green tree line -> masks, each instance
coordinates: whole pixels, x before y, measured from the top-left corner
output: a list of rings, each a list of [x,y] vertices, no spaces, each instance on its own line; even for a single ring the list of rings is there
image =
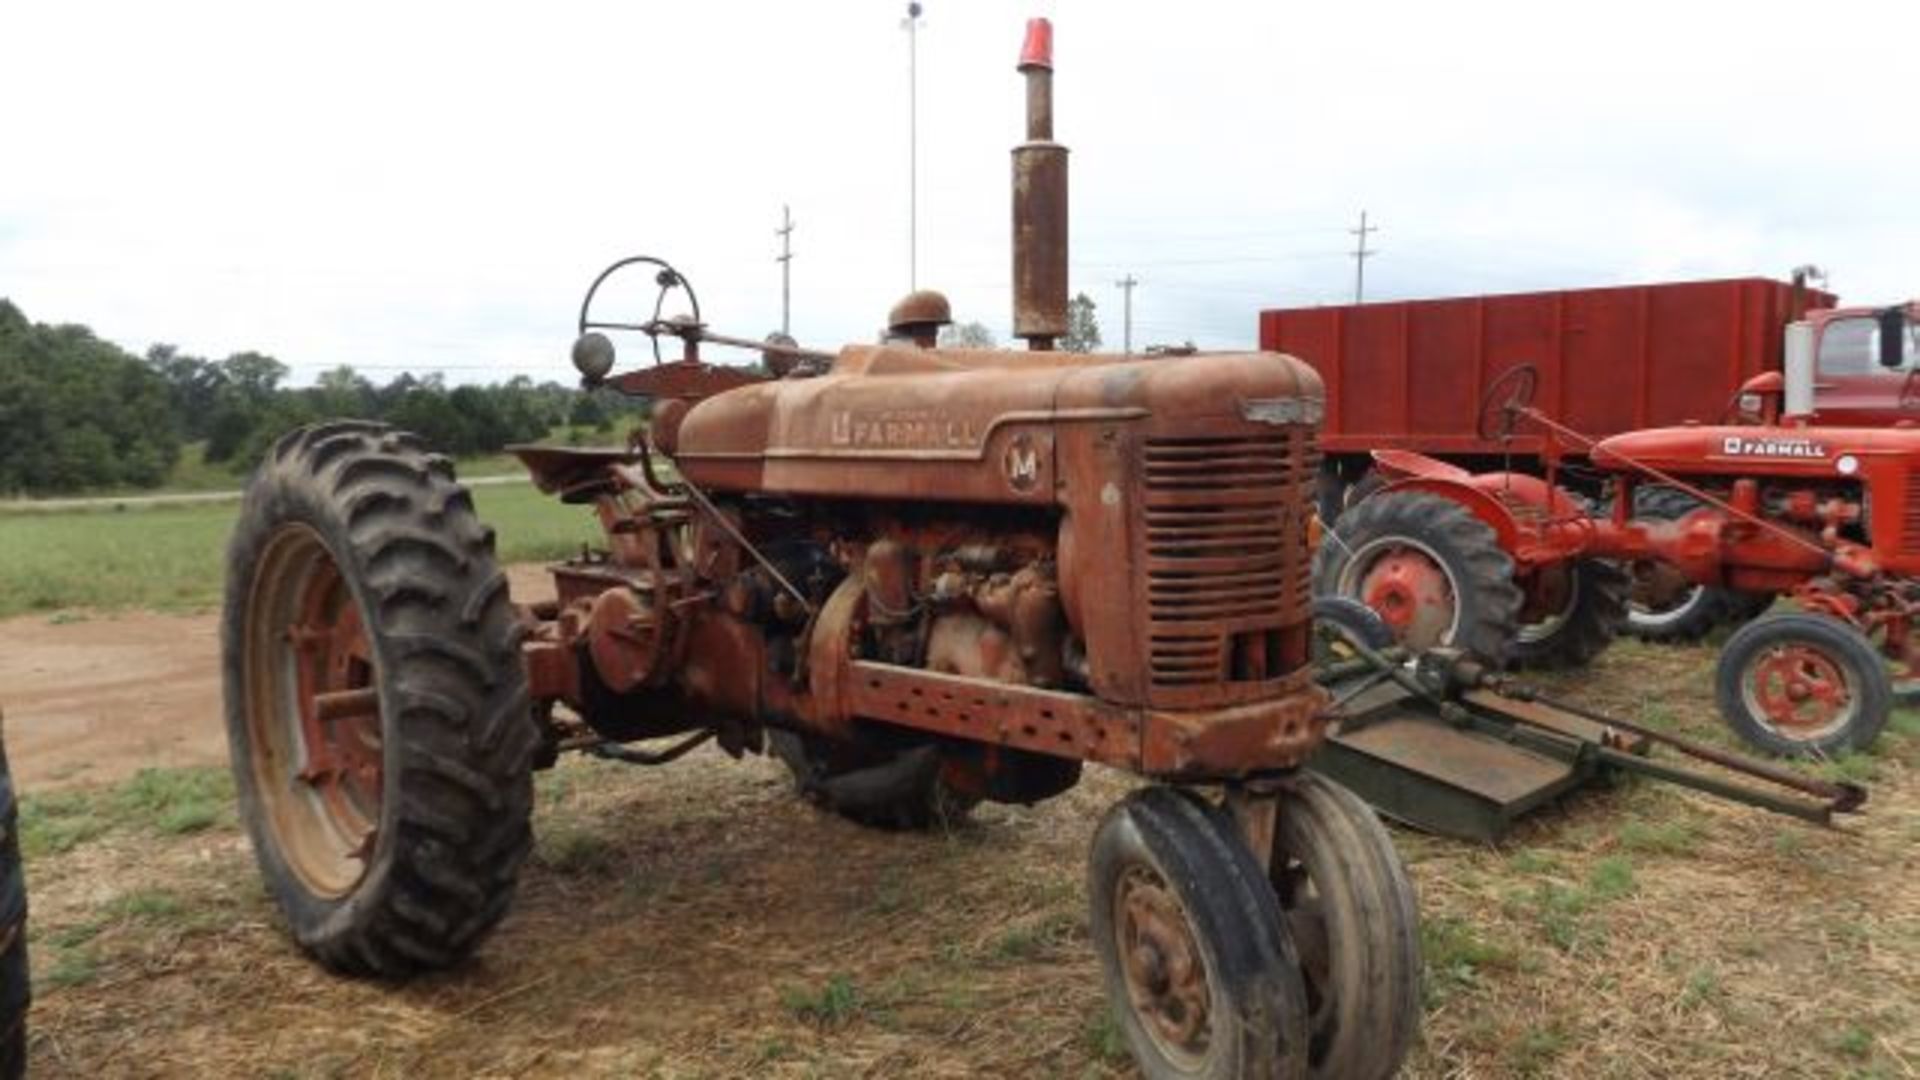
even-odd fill
[[[605,428],[634,406],[622,400],[523,377],[488,385],[447,386],[441,377],[403,374],[380,386],[344,365],[324,372],[311,387],[289,387],[287,365],[258,352],[239,352],[218,361],[187,354],[170,345],[155,345],[142,358],[96,336],[86,326],[32,324],[16,305],[0,297],[0,494],[50,495],[106,488],[150,488],[164,483],[188,443],[202,443],[205,461],[244,474],[282,432],[312,420],[346,416],[383,420],[416,432],[442,453],[468,455],[498,450],[509,443],[539,440],[560,424]]]

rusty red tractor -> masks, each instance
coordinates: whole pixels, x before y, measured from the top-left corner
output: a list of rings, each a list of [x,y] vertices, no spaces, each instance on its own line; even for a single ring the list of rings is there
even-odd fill
[[[1316,588],[1366,602],[1415,649],[1448,644],[1506,663],[1582,663],[1606,646],[1621,620],[1630,575],[1638,593],[1659,599],[1703,584],[1792,600],[1800,610],[1766,616],[1743,626],[1726,641],[1717,665],[1717,703],[1730,726],[1752,744],[1774,753],[1825,755],[1866,747],[1885,723],[1895,695],[1891,665],[1903,680],[1914,673],[1913,615],[1920,606],[1920,429],[1821,426],[1811,414],[1812,385],[1810,349],[1790,333],[1785,372],[1757,375],[1738,394],[1738,422],[1650,429],[1590,441],[1532,406],[1536,374],[1521,364],[1488,389],[1479,424],[1508,438],[1519,421],[1547,431],[1546,479],[1510,472],[1478,474],[1407,451],[1375,454],[1385,485],[1341,516],[1316,557]],[[1878,354],[1887,367],[1910,367],[1920,351],[1914,311],[1898,306],[1880,312]],[[1601,511],[1557,483],[1558,452],[1577,447],[1607,477],[1608,505]],[[1664,512],[1666,495],[1682,504]]]
[[[1015,151],[1015,327],[1029,351],[929,349],[917,319],[902,317],[902,340],[826,353],[757,342],[771,375],[705,363],[701,344],[743,344],[708,330],[685,276],[645,256],[610,266],[586,295],[574,358],[586,381],[653,400],[651,429],[613,450],[519,449],[539,489],[597,514],[606,547],[552,567],[555,601],[514,604],[485,529],[447,463],[402,432],[355,420],[314,425],[280,439],[254,477],[232,546],[224,628],[228,722],[241,800],[264,874],[301,946],[341,971],[393,977],[448,966],[473,950],[506,911],[530,840],[532,772],[572,749],[653,766],[710,740],[730,754],[775,753],[810,799],[858,821],[901,828],[955,821],[981,800],[1033,803],[1070,789],[1090,761],[1151,779],[1099,823],[1089,870],[1090,929],[1123,1033],[1149,1075],[1385,1077],[1398,1067],[1419,1021],[1417,934],[1413,894],[1386,832],[1362,802],[1299,767],[1324,738],[1326,697],[1310,666],[1309,550],[1321,385],[1307,366],[1270,352],[1155,359],[1054,352],[1066,324],[1066,151],[1051,139],[1050,28],[1036,19],[1024,51],[1030,138]],[[650,319],[599,319],[594,298],[613,274],[649,273],[662,293]],[[679,358],[616,374],[606,330],[635,331],[679,347]],[[691,314],[661,318],[667,296],[681,296]]]

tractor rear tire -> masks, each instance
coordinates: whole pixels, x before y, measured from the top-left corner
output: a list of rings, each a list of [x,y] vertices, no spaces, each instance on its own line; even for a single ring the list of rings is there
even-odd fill
[[[1326,533],[1314,560],[1314,587],[1317,596],[1346,596],[1367,604],[1382,615],[1401,643],[1416,651],[1439,646],[1459,647],[1489,662],[1503,665],[1511,655],[1523,595],[1514,581],[1514,562],[1500,546],[1495,531],[1458,503],[1431,493],[1387,491],[1375,494],[1350,507]]]
[[[1218,1080],[1307,1076],[1309,1060],[1308,997],[1297,954],[1273,889],[1230,814],[1186,792],[1155,785],[1135,791],[1108,810],[1095,835],[1089,865],[1090,933],[1103,971],[1109,1003],[1143,1075]]]
[[[1624,631],[1643,640],[1654,642],[1691,642],[1699,640],[1730,617],[1730,606],[1742,595],[1716,586],[1693,585],[1668,604],[1656,607],[1629,598]],[[1634,517],[1666,521],[1678,520],[1702,505],[1698,499],[1676,488],[1662,486],[1640,487],[1634,495]]]
[[[18,820],[17,800],[3,745],[0,745],[0,1080],[14,1080],[25,1075],[27,1059],[27,1017],[32,999],[27,946],[27,898],[17,830]]]
[[[452,966],[474,951],[508,909],[521,865],[531,846],[532,759],[538,740],[519,646],[521,627],[493,553],[493,540],[446,459],[426,452],[416,437],[379,424],[340,420],[299,429],[279,439],[250,480],[230,549],[222,630],[225,712],[239,803],[260,868],[298,943],[331,969],[392,978]]]
[[[1310,1006],[1310,1075],[1331,1080],[1385,1080],[1398,1070],[1417,1035],[1421,1012],[1421,959],[1418,910],[1414,891],[1389,835],[1374,812],[1348,789],[1318,774],[1302,771],[1282,794],[1269,875],[1301,963]]]
[[[768,734],[770,750],[791,771],[798,792],[810,802],[865,826],[893,830],[921,830],[959,825],[980,800],[953,788],[943,777],[943,761],[938,747],[929,744],[894,750],[838,742],[808,733],[772,729]]]
[[[1894,699],[1887,661],[1864,635],[1852,626],[1831,617],[1801,612],[1791,612],[1759,619],[1734,632],[1723,647],[1716,672],[1716,698],[1723,717],[1740,737],[1762,750],[1777,755],[1826,757],[1868,748],[1887,722]]]
[[[1518,666],[1540,669],[1579,668],[1589,663],[1610,645],[1626,622],[1629,578],[1615,563],[1595,559],[1581,559],[1570,566],[1569,599],[1562,612],[1536,622],[1519,625],[1510,659]]]

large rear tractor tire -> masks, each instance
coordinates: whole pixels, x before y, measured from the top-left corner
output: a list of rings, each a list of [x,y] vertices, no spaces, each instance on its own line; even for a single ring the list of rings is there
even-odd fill
[[[929,744],[900,749],[883,748],[838,742],[807,733],[773,730],[768,734],[771,753],[787,766],[801,795],[817,805],[863,825],[882,829],[917,830],[958,825],[980,801],[947,783],[939,747]]]
[[[448,967],[470,954],[507,911],[530,840],[531,760],[538,740],[519,648],[520,627],[492,543],[446,459],[426,452],[415,437],[372,422],[340,421],[306,427],[280,438],[252,477],[231,544],[222,629],[225,712],[239,803],[264,878],[300,945],[336,971],[392,977]]]
[[[1417,1035],[1421,1012],[1421,958],[1416,895],[1390,838],[1374,812],[1349,790],[1318,774],[1302,772],[1281,796],[1270,878],[1301,963],[1309,1005],[1310,1075],[1328,1080],[1385,1080],[1397,1071]]]
[[[1586,558],[1560,566],[1544,568],[1539,572],[1550,602],[1543,612],[1523,612],[1510,657],[1516,666],[1545,669],[1584,667],[1609,646],[1626,621],[1629,580],[1625,572],[1611,562]]]
[[[1512,652],[1522,600],[1511,558],[1503,551],[1493,530],[1460,504],[1431,493],[1387,491],[1369,497],[1348,509],[1325,535],[1314,561],[1315,595],[1352,597],[1380,614],[1401,644],[1416,651],[1442,646],[1461,648],[1495,664],[1505,663]]]
[[[3,745],[0,745],[0,1080],[14,1080],[25,1075],[27,1059],[27,1017],[32,999],[27,946],[27,898],[17,830],[18,818],[17,799]]]
[[[1736,733],[1762,751],[1787,756],[1828,756],[1869,747],[1887,721],[1894,697],[1886,660],[1860,631],[1836,619],[1801,611],[1759,618],[1732,634],[1721,651],[1716,674],[1716,696],[1722,715]]]
[[[1090,933],[1103,970],[1108,997],[1122,1032],[1144,1076],[1222,1080],[1306,1076],[1309,1064],[1308,996],[1296,952],[1272,888],[1230,815],[1190,794],[1165,787],[1147,787],[1118,802],[1103,818],[1093,842],[1089,871]]]
[[[1658,642],[1690,642],[1699,640],[1722,622],[1743,622],[1757,616],[1772,602],[1769,596],[1760,604],[1760,597],[1714,586],[1687,584],[1676,572],[1660,567],[1650,578],[1634,583],[1630,591],[1624,632],[1644,640]],[[1665,521],[1678,520],[1702,505],[1695,497],[1673,487],[1655,486],[1638,488],[1634,498],[1634,517]]]

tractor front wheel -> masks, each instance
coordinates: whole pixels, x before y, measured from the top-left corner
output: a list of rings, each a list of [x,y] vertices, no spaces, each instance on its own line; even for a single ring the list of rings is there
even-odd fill
[[[1776,755],[1825,756],[1868,747],[1887,721],[1892,703],[1892,688],[1886,662],[1868,639],[1852,626],[1826,616],[1795,612],[1759,618],[1736,631],[1725,644],[1717,666],[1717,701],[1724,718],[1738,735],[1758,748]]]
[[[1303,771],[1281,795],[1269,876],[1300,961],[1309,1004],[1310,1075],[1335,1080],[1384,1080],[1396,1073],[1420,1027],[1422,974],[1417,905],[1413,888],[1388,834],[1373,811],[1349,790],[1318,774]]]
[[[1506,662],[1513,647],[1522,600],[1511,558],[1500,546],[1495,531],[1456,502],[1432,493],[1386,491],[1371,496],[1348,509],[1325,535],[1313,562],[1316,595],[1350,597],[1377,611],[1400,643],[1415,651],[1442,646],[1461,648],[1495,664]]]
[[[301,945],[335,970],[392,977],[450,966],[471,952],[505,913],[530,842],[531,762],[537,740],[518,643],[520,628],[486,530],[444,458],[426,453],[414,437],[376,424],[343,420],[300,429],[279,440],[253,475],[231,544],[222,630],[226,722],[240,806],[262,874]]]
[[[1136,790],[1105,814],[1094,839],[1089,868],[1090,931],[1103,971],[1108,997],[1127,1043],[1145,1076],[1228,1080],[1306,1076],[1309,1062],[1308,995],[1293,942],[1271,886],[1230,815],[1188,793],[1164,786]]]

